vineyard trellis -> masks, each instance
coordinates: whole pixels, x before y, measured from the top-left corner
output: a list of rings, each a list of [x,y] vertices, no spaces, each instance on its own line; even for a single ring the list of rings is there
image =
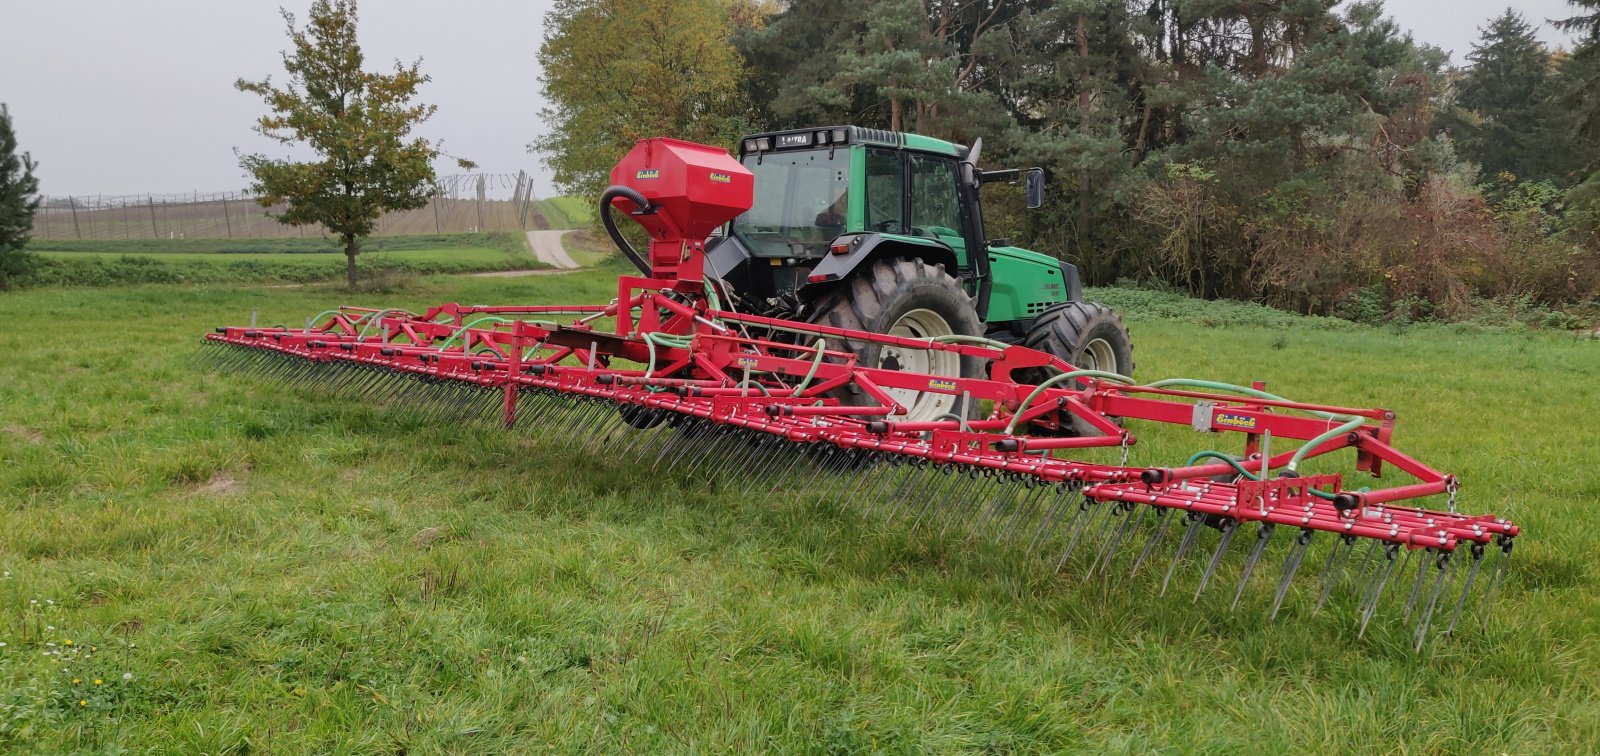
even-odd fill
[[[288,226],[272,218],[283,206],[262,207],[248,191],[174,194],[43,196],[35,219],[34,240],[203,239],[315,237],[329,235],[321,226]],[[531,178],[524,170],[516,173],[477,173],[439,177],[427,206],[415,210],[391,212],[379,218],[376,234],[385,236],[541,229],[549,223],[537,209]]]

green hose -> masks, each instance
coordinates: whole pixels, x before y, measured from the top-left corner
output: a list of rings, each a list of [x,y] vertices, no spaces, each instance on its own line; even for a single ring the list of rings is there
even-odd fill
[[[760,391],[765,396],[771,396],[770,391],[763,385],[756,381],[747,379],[737,384],[734,388],[741,389],[747,386],[752,386]]]
[[[469,329],[475,327],[480,323],[488,321],[493,321],[499,323],[511,323],[515,321],[509,319],[496,316],[484,316],[464,325],[437,347],[437,349],[442,350],[446,348],[459,337]]]
[[[1300,447],[1285,466],[1287,470],[1296,471],[1301,461],[1314,449],[1329,440],[1357,430],[1363,426],[1365,421],[1359,416],[1338,414],[1315,410],[1307,410],[1309,414],[1328,419],[1344,421],[1342,424],[1310,440]],[[1154,382],[1142,388],[1160,388],[1172,386],[1186,386],[1217,391],[1227,391],[1273,401],[1289,401],[1280,396],[1252,388],[1219,382],[1193,379],[1174,378]]]
[[[823,359],[826,342],[825,338],[819,337],[813,346],[816,352],[813,362],[808,372],[802,381],[797,385],[793,391],[792,396],[796,397],[800,396],[805,389],[814,378]]]
[[[1004,350],[1012,346],[1003,342],[978,336],[971,336],[959,334],[947,334],[949,335],[931,337],[926,340],[937,343],[953,343],[974,344],[990,347],[999,350]]]
[[[1261,476],[1244,467],[1240,462],[1233,457],[1220,452],[1207,450],[1192,454],[1184,466],[1192,466],[1201,459],[1212,458],[1225,462],[1235,469],[1239,474],[1252,481],[1261,481]],[[1324,500],[1334,500],[1334,494],[1318,490],[1314,488],[1307,488],[1310,494]]]
[[[364,339],[369,328],[387,314],[392,313],[401,313],[407,315],[412,315],[414,314],[404,309],[394,308],[390,308],[372,313],[365,318],[360,331],[357,336],[358,340]]]
[[[1019,406],[1005,430],[1006,435],[1013,434],[1020,419],[1033,402],[1043,391],[1060,383],[1080,377],[1088,377],[1099,378],[1129,385],[1133,383],[1128,377],[1106,371],[1092,370],[1076,370],[1054,376],[1039,384]]]
[[[646,345],[649,357],[649,365],[644,377],[650,379],[655,368],[656,358],[656,346],[676,348],[687,348],[691,345],[692,337],[671,335],[652,332],[644,332],[641,336]]]
[[[934,420],[954,420],[959,422],[960,428],[963,432],[971,432],[971,428],[966,418],[953,413],[944,413],[934,418]]]

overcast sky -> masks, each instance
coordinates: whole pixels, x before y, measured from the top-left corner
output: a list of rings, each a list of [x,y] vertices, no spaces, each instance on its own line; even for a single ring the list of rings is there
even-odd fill
[[[0,0],[0,16],[6,28],[0,48],[0,101],[9,104],[21,146],[40,163],[41,190],[48,194],[120,194],[231,191],[246,185],[233,152],[276,149],[249,129],[264,108],[258,98],[232,89],[235,78],[283,77],[278,55],[287,42],[277,7],[284,5],[303,16],[308,0]],[[361,39],[370,66],[421,56],[433,81],[422,89],[422,98],[440,108],[421,132],[445,140],[446,151],[478,162],[481,172],[510,173],[525,169],[538,175],[535,193],[549,197],[554,188],[526,146],[541,130],[537,53],[550,0],[365,0],[361,5]],[[1417,39],[1450,50],[1459,63],[1486,20],[1507,8],[1506,0],[1386,0],[1386,10]],[[1544,19],[1570,16],[1565,0],[1518,0],[1510,4],[1538,26],[1547,43],[1566,44]]]

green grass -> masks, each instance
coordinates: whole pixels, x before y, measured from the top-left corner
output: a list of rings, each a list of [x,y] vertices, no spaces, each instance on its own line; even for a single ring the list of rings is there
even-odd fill
[[[581,198],[568,196],[561,196],[534,201],[538,211],[548,220],[552,229],[571,229],[586,228],[595,222],[595,209],[590,207],[589,203]]]
[[[332,238],[303,238],[131,240],[32,240],[28,246],[29,251],[117,254],[216,254],[223,255],[281,253],[342,254],[342,250]],[[526,253],[526,236],[520,232],[490,232],[481,234],[458,234],[395,236],[375,236],[362,241],[363,252],[436,250],[474,248]]]
[[[303,283],[342,279],[345,274],[345,256],[325,240],[269,239],[261,240],[206,240],[79,242],[46,242],[33,245],[40,265],[26,284],[95,286],[150,283]],[[410,237],[384,237],[369,240],[357,262],[362,275],[460,273],[545,267],[528,252],[525,236],[521,232]]]
[[[614,244],[603,235],[585,228],[572,231],[563,236],[562,243],[569,256],[579,265],[585,267],[593,267],[605,264],[611,259],[620,259],[620,255]]]
[[[1600,413],[1600,341],[1416,327],[1402,333],[1286,318],[1242,305],[1201,305],[1130,314],[1142,378],[1183,375],[1250,381],[1296,398],[1385,406],[1400,412],[1399,443],[1465,478],[1463,506],[1514,516],[1526,527],[1496,620],[1414,656],[1399,617],[1385,616],[1359,641],[1346,605],[1316,615],[1299,592],[1276,624],[1265,622],[1267,596],[1250,595],[1235,614],[1216,588],[1195,604],[1183,590],[1158,599],[1159,576],[1089,582],[995,546],[911,531],[788,492],[739,498],[734,481],[697,479],[492,429],[428,426],[404,409],[373,408],[195,368],[197,337],[220,323],[293,322],[347,298],[334,290],[148,286],[105,289],[43,289],[0,295],[0,507],[0,566],[0,750],[221,752],[818,751],[1594,752],[1600,749],[1600,617],[1595,579],[1600,472],[1592,462]],[[600,271],[514,279],[432,278],[364,303],[416,307],[438,302],[602,302],[614,296],[615,263]],[[1157,463],[1215,440],[1185,431],[1149,433],[1133,459]],[[60,661],[66,639],[89,657]]]

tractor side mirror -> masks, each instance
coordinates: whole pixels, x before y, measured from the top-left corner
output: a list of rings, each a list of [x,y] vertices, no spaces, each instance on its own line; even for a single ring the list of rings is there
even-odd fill
[[[1045,175],[1041,168],[1032,168],[1026,172],[1024,181],[1025,187],[1026,207],[1031,210],[1040,208],[1044,203]]]

